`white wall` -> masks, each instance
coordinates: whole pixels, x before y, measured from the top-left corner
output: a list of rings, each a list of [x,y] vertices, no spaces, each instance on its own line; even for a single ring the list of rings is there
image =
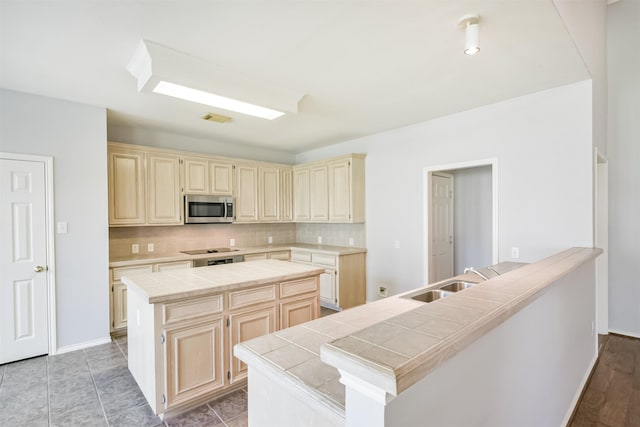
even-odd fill
[[[467,168],[450,171],[454,176],[454,273],[458,275],[463,273],[465,267],[471,266],[480,268],[492,265],[492,169],[490,165],[480,167]]]
[[[553,0],[554,4],[560,15],[581,56],[584,63],[591,76],[593,84],[593,143],[603,155],[607,150],[607,49],[606,33],[607,29],[607,0]]]
[[[510,260],[510,247],[520,247],[520,261],[535,261],[572,246],[592,246],[592,168],[591,81],[585,81],[513,99],[411,126],[303,153],[297,156],[298,161],[310,161],[351,152],[366,153],[366,190],[367,294],[369,300],[375,299],[375,288],[381,284],[388,286],[390,295],[424,285],[424,207],[423,169],[427,167],[494,158],[498,159],[498,193],[499,261]],[[400,240],[400,249],[394,249],[394,240]]]
[[[164,131],[141,128],[135,128],[124,126],[108,125],[108,141],[188,151],[199,153],[205,153],[222,156],[289,164],[293,164],[295,160],[295,155],[286,152],[260,147],[255,147],[239,144],[189,136]]]
[[[109,337],[108,234],[107,181],[106,158],[106,114],[105,109],[11,91],[1,89],[0,94],[0,151],[16,153],[50,156],[54,157],[54,171],[55,221],[68,221],[68,234],[56,234],[55,240],[57,307],[57,339],[59,347],[74,345]]]
[[[637,48],[637,44],[640,39],[640,2],[632,0],[624,0],[608,6],[609,141],[608,159],[609,163],[609,325],[610,330],[640,337],[640,287],[637,280],[640,261],[640,250],[638,245],[640,241],[640,108],[640,52]]]

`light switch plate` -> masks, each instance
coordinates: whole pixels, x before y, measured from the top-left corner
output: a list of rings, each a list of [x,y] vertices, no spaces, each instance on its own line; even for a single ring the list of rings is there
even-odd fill
[[[229,241],[230,248],[231,247],[235,246],[235,239],[231,238]]]
[[[132,244],[131,249],[132,253],[136,254],[139,253],[139,244]]]
[[[58,234],[64,234],[68,233],[68,223],[65,221],[59,221],[61,222],[57,222],[57,225],[56,230]]]
[[[148,243],[147,247],[147,251],[150,252],[154,252],[154,244],[152,243]]]
[[[512,247],[511,250],[511,258],[514,259],[519,259],[519,248],[517,247]]]

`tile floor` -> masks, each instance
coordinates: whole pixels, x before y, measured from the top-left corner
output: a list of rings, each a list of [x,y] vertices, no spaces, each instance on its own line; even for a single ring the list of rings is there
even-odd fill
[[[127,368],[127,340],[125,335],[111,343],[59,355],[38,357],[0,366],[0,426],[22,427],[57,426],[111,426],[115,427],[198,426],[240,427],[247,426],[247,389],[239,390],[172,418],[162,421],[152,411]],[[325,316],[336,312],[322,307],[321,316]]]

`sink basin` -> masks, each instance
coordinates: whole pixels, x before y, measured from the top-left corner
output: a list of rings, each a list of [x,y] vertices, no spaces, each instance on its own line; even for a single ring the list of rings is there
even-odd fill
[[[441,290],[451,292],[456,292],[461,291],[477,285],[474,283],[462,281],[455,281],[439,288]]]
[[[445,297],[449,295],[453,294],[453,292],[442,290],[430,290],[422,293],[411,296],[411,298],[418,301],[427,302],[431,302]]]

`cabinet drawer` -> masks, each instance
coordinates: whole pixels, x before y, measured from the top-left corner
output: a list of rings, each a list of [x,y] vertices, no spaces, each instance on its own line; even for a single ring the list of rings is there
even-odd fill
[[[303,279],[285,282],[280,283],[280,299],[285,298],[305,293],[317,291],[318,287],[317,278],[306,278]]]
[[[336,256],[323,254],[313,253],[312,256],[312,263],[315,264],[326,266],[335,267],[336,265]]]
[[[122,276],[127,275],[141,273],[152,273],[152,265],[150,264],[148,265],[143,265],[127,267],[123,267],[113,268],[113,280],[120,280]]]
[[[191,268],[192,263],[193,262],[189,260],[187,261],[181,261],[162,263],[156,264],[156,271],[158,272],[165,271]]]
[[[232,310],[252,305],[266,302],[275,301],[276,297],[276,285],[270,285],[257,288],[229,292],[229,310]]]
[[[277,252],[271,252],[268,254],[268,258],[271,259],[283,260],[288,261],[290,258],[290,252],[288,251],[281,251]]]
[[[195,300],[184,301],[163,305],[163,324],[165,325],[200,317],[218,313],[221,313],[224,309],[223,294],[202,298]]]
[[[246,262],[260,260],[266,260],[267,258],[267,254],[265,253],[260,253],[256,254],[250,254],[244,255],[244,261]]]
[[[291,254],[291,261],[296,262],[301,262],[310,263],[311,261],[311,253],[307,252],[300,252],[292,251]]]

